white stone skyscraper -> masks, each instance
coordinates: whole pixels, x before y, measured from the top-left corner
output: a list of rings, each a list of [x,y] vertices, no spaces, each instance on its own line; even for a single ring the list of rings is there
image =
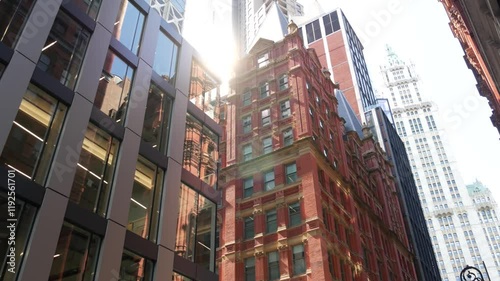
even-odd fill
[[[419,87],[420,81],[413,64],[401,60],[390,47],[387,47],[387,62],[380,67],[384,81],[384,95],[389,101],[392,109],[394,120],[394,125],[399,135],[404,142],[424,212],[443,281],[459,280],[460,271],[467,265],[477,266],[485,275],[484,260],[491,280],[500,280],[499,226],[494,205],[491,201],[476,203],[476,199],[472,199],[463,181],[446,143],[445,133],[439,122],[438,110],[433,102],[425,98]]]

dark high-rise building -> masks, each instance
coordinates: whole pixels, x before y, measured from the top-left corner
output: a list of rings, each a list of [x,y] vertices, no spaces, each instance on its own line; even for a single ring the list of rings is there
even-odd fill
[[[250,54],[238,62],[235,76],[230,83],[233,92],[225,98],[221,162],[221,182],[222,198],[219,213],[222,224],[218,254],[220,280],[252,281],[257,280],[417,280],[390,163],[367,130],[362,128],[347,100],[330,79],[330,73],[322,68],[314,49],[306,49],[294,23],[289,24],[289,35],[281,24],[279,9],[273,9],[264,21],[275,22],[276,32],[265,32],[282,36],[261,38],[250,48]],[[350,118],[341,118],[345,112]]]
[[[170,23],[155,10],[166,5],[165,1],[128,0],[114,1],[84,0],[61,1],[11,0],[0,2],[0,154],[0,264],[0,280],[218,280],[215,267],[217,186],[218,146],[222,130],[219,124],[219,81],[205,67],[195,50],[181,37],[176,24]],[[183,0],[168,4],[175,6]]]
[[[380,144],[384,149],[389,160],[393,162],[392,171],[396,181],[402,211],[405,218],[406,227],[415,257],[414,263],[419,277],[418,280],[425,281],[434,281],[441,280],[439,269],[435,256],[431,239],[428,230],[425,217],[421,206],[417,188],[413,176],[409,160],[406,151],[405,146],[382,107],[375,107],[365,113],[367,124]]]
[[[331,74],[334,81],[340,85],[340,90],[342,90],[359,120],[365,120],[364,112],[372,106],[377,104],[375,96],[364,57],[362,44],[341,9],[338,9],[313,19],[301,24],[301,31],[306,47],[314,48],[317,54],[322,67],[327,68]]]

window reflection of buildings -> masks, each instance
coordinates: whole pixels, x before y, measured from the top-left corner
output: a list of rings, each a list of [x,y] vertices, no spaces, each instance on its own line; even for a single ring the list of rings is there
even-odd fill
[[[220,107],[220,103],[219,82],[214,78],[197,62],[193,61],[192,67],[190,92],[189,97],[190,101],[207,114],[211,118],[215,121],[219,123]]]
[[[99,9],[102,0],[70,0],[76,7],[85,13],[93,19],[95,19],[97,16]]]
[[[16,264],[21,264],[30,233],[31,228],[36,216],[37,211],[36,207],[18,199],[15,201],[16,205],[15,219],[17,223],[15,231],[15,257]],[[16,280],[17,272],[13,274],[7,270],[10,268],[7,262],[10,258],[6,256],[10,253],[10,245],[6,242],[7,236],[7,232],[2,232],[3,236],[0,235],[1,239],[5,239],[0,244],[0,260],[4,262],[0,266],[0,280],[8,281],[12,281]],[[6,210],[0,213],[0,229],[7,229],[9,216],[7,211],[11,204],[6,192],[0,191],[0,210]],[[14,219],[11,216],[10,219]]]
[[[0,30],[4,31],[0,38],[0,41],[9,47],[14,47],[20,34],[22,30],[26,19],[35,1],[33,0],[15,0],[13,1],[0,1]]]
[[[122,257],[120,272],[120,280],[126,281],[147,280],[152,280],[152,270],[154,265],[152,261],[145,258],[127,250],[124,250]]]
[[[84,139],[80,156],[77,166],[77,171],[70,197],[70,200],[84,208],[97,213],[100,215],[104,215],[107,207],[106,203],[109,196],[116,158],[115,156],[118,149],[118,142],[106,133],[93,125],[89,125]]]
[[[47,163],[49,162],[56,145],[60,130],[61,130],[67,107],[48,95],[37,87],[31,84],[25,94],[22,101],[18,112],[13,124],[3,152],[0,158],[2,162],[18,171],[21,174],[33,180],[38,183],[43,184],[49,167]]]
[[[164,175],[163,170],[160,169],[155,165],[142,157],[139,157],[137,164],[134,178],[134,182],[129,213],[128,226],[126,228],[144,238],[156,241],[158,221],[158,215],[160,211],[160,199],[162,191],[163,175]]]
[[[103,71],[99,81],[98,91],[95,100],[94,105],[99,108],[110,117],[118,122],[124,122],[125,113],[127,108],[128,96],[131,90],[134,70],[121,59],[112,52],[108,51]]]
[[[215,204],[201,195],[186,185],[182,184],[179,199],[179,208],[175,249],[176,254],[203,266],[209,270],[213,270],[214,262],[214,249],[215,245],[212,238],[215,236]]]
[[[64,12],[60,10],[55,20],[45,44],[42,50],[42,53],[38,62],[37,67],[60,81],[64,85],[72,89],[75,87],[80,69],[90,36],[90,33],[86,30],[76,21]]]
[[[172,277],[172,281],[192,281],[192,280],[175,272],[174,272]]]
[[[113,36],[123,44],[127,48],[137,55],[139,49],[145,15],[134,5],[127,0],[122,0],[120,6],[119,12],[115,22],[114,27]]]
[[[97,262],[98,250],[100,242],[100,238],[90,232],[80,228],[65,221],[61,230],[51,269],[49,280],[90,280],[94,272]]]
[[[216,134],[206,127],[202,125],[202,123],[190,115],[188,114],[186,125],[186,134],[184,148],[184,162],[183,160],[184,168],[186,169],[196,176],[197,176],[209,185],[215,187],[217,168],[219,158],[218,151],[218,138]]]
[[[163,93],[156,85],[152,83],[149,91],[147,103],[144,123],[143,127],[142,138],[153,146],[163,152],[166,151],[168,142],[171,113],[172,100]]]

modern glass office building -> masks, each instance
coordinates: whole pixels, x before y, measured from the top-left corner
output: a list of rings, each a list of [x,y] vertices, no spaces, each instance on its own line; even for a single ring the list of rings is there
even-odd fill
[[[132,0],[103,1],[99,0],[9,0],[0,2],[0,187],[0,280],[218,280],[215,269],[217,182],[219,137],[222,131],[218,123],[219,81],[204,66],[197,53],[181,36],[177,24],[167,21],[158,11],[158,1]]]

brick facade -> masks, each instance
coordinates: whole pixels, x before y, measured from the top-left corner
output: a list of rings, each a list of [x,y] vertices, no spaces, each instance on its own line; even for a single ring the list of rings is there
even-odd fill
[[[305,49],[301,37],[294,31],[278,42],[260,40],[254,49],[260,51],[249,55],[238,62],[235,77],[231,82],[232,93],[226,97],[222,123],[225,128],[221,145],[222,170],[220,177],[222,192],[222,204],[219,209],[220,228],[220,244],[217,257],[220,280],[272,280],[273,265],[270,257],[276,253],[279,257],[279,280],[417,280],[397,196],[390,164],[368,131],[361,137],[355,132],[345,132],[342,119],[338,115],[335,85],[322,70],[320,60],[313,49]],[[267,143],[271,138],[271,150]],[[293,132],[291,141],[288,131]]]

